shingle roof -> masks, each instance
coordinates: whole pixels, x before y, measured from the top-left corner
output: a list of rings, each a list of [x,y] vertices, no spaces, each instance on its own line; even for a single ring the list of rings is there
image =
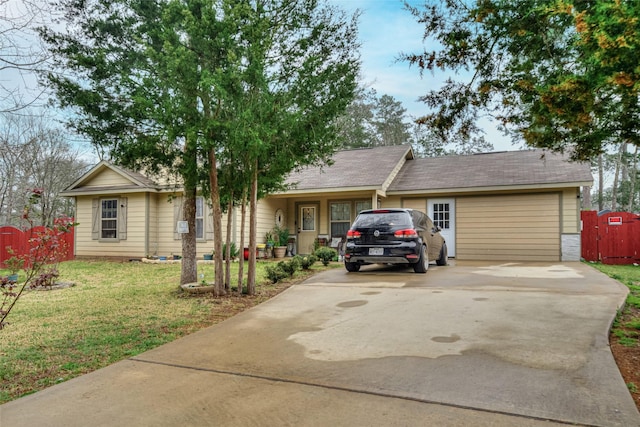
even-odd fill
[[[569,162],[567,156],[541,150],[528,150],[524,151],[512,151],[470,155],[451,156],[417,159],[407,162],[388,188],[389,193],[406,191],[477,188],[481,187],[526,186],[568,183],[587,183],[593,180],[589,164],[583,163]]]
[[[332,157],[333,165],[321,167],[309,167],[291,174],[286,181],[287,184],[294,184],[292,190],[303,190],[358,187],[381,187],[393,172],[396,167],[408,156],[412,157],[411,146],[403,145],[339,151]]]

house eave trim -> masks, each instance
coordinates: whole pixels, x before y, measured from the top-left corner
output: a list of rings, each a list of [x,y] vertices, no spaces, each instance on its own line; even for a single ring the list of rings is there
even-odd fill
[[[512,191],[527,191],[545,189],[554,189],[590,186],[594,183],[590,181],[584,181],[582,182],[554,183],[550,184],[515,185],[476,187],[462,187],[454,188],[432,189],[427,188],[421,189],[394,191],[387,191],[387,196],[399,196],[425,194],[444,194],[467,193],[479,193]]]
[[[320,195],[326,193],[345,193],[349,192],[378,191],[376,192],[383,191],[379,186],[365,186],[361,187],[337,187],[317,189],[310,189],[298,190],[294,189],[283,192],[279,192],[270,194],[269,197],[280,198],[300,196],[315,195]]]
[[[158,193],[159,190],[146,187],[144,188],[120,188],[122,189],[114,188],[105,189],[97,188],[94,190],[68,191],[61,192],[59,196],[68,197],[100,195],[128,194],[135,193]]]

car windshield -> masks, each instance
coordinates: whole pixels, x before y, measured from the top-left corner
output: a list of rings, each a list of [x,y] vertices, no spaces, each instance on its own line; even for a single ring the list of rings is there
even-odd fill
[[[385,213],[363,213],[359,215],[354,224],[354,228],[364,228],[388,226],[389,227],[411,227],[410,215],[405,212],[387,212]]]

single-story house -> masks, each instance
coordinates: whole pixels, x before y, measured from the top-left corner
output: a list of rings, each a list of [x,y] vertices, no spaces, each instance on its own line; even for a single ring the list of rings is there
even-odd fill
[[[291,174],[287,179],[290,189],[258,201],[258,242],[262,243],[267,232],[277,224],[290,229],[292,250],[297,253],[310,253],[317,239],[329,244],[344,235],[360,210],[372,208],[401,207],[417,209],[427,213],[442,230],[451,256],[461,260],[540,261],[580,260],[580,208],[581,188],[593,184],[589,164],[568,162],[566,156],[539,150],[512,151],[430,158],[416,158],[411,147],[406,145],[339,151],[333,157],[333,164],[322,167],[310,167]],[[62,195],[75,198],[77,221],[75,251],[77,257],[141,258],[146,256],[179,254],[181,250],[180,234],[177,229],[182,211],[180,189],[176,184],[159,183],[151,178],[102,161],[68,187]],[[212,219],[206,202],[198,197],[196,229],[199,257],[212,250]],[[232,240],[239,243],[240,209],[232,215]],[[222,226],[226,231],[226,216]]]

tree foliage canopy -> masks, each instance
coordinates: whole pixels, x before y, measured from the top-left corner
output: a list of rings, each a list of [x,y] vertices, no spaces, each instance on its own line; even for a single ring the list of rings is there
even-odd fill
[[[56,68],[46,75],[61,105],[75,111],[69,123],[121,164],[138,168],[178,167],[182,174],[206,183],[207,164],[185,158],[193,148],[199,159],[207,159],[207,151],[212,148],[225,158],[239,160],[239,151],[232,145],[240,140],[244,152],[259,155],[278,154],[270,159],[287,160],[277,172],[281,175],[292,168],[324,159],[336,148],[333,119],[352,99],[359,65],[356,23],[337,10],[313,0],[296,1],[290,0],[172,0],[153,2],[142,0],[77,0],[58,4],[68,12],[65,32],[42,28],[41,34],[54,54]],[[279,145],[276,153],[271,152],[276,141]]]
[[[457,154],[469,154],[493,150],[493,146],[480,136],[469,139],[453,139],[441,138],[440,134],[427,126],[415,123],[400,102],[390,95],[385,94],[378,96],[375,90],[360,85],[353,100],[347,107],[345,113],[338,118],[336,122],[342,148],[349,149],[406,144],[411,144],[418,156],[439,156]]]
[[[175,171],[182,180],[187,198],[194,200],[197,187],[211,196],[214,220],[214,248],[217,257],[221,255],[221,200],[240,200],[250,182],[255,180],[261,194],[281,187],[288,173],[293,169],[327,160],[338,147],[334,120],[353,98],[359,67],[356,17],[350,20],[342,11],[315,0],[73,0],[60,2],[58,6],[66,11],[67,24],[64,32],[43,28],[41,33],[54,55],[55,69],[46,75],[61,105],[73,109],[70,124],[120,164],[136,169]],[[188,233],[192,243],[187,254],[183,235],[183,260],[195,259],[195,236]],[[185,220],[196,215],[185,207]],[[216,279],[220,278],[219,264],[216,257]]]
[[[419,121],[431,126],[443,137],[454,135],[467,139],[478,132],[477,119],[487,114],[498,120],[505,131],[533,146],[570,152],[574,159],[590,159],[604,151],[608,145],[623,140],[638,145],[638,96],[640,89],[640,71],[637,66],[640,43],[640,3],[630,0],[607,2],[596,0],[573,1],[567,0],[477,0],[470,2],[459,0],[429,1],[423,9],[406,6],[425,27],[424,40],[431,48],[419,53],[403,54],[402,58],[419,67],[421,72],[438,70],[456,73],[457,79],[449,78],[441,88],[429,92],[421,98],[431,110]]]

